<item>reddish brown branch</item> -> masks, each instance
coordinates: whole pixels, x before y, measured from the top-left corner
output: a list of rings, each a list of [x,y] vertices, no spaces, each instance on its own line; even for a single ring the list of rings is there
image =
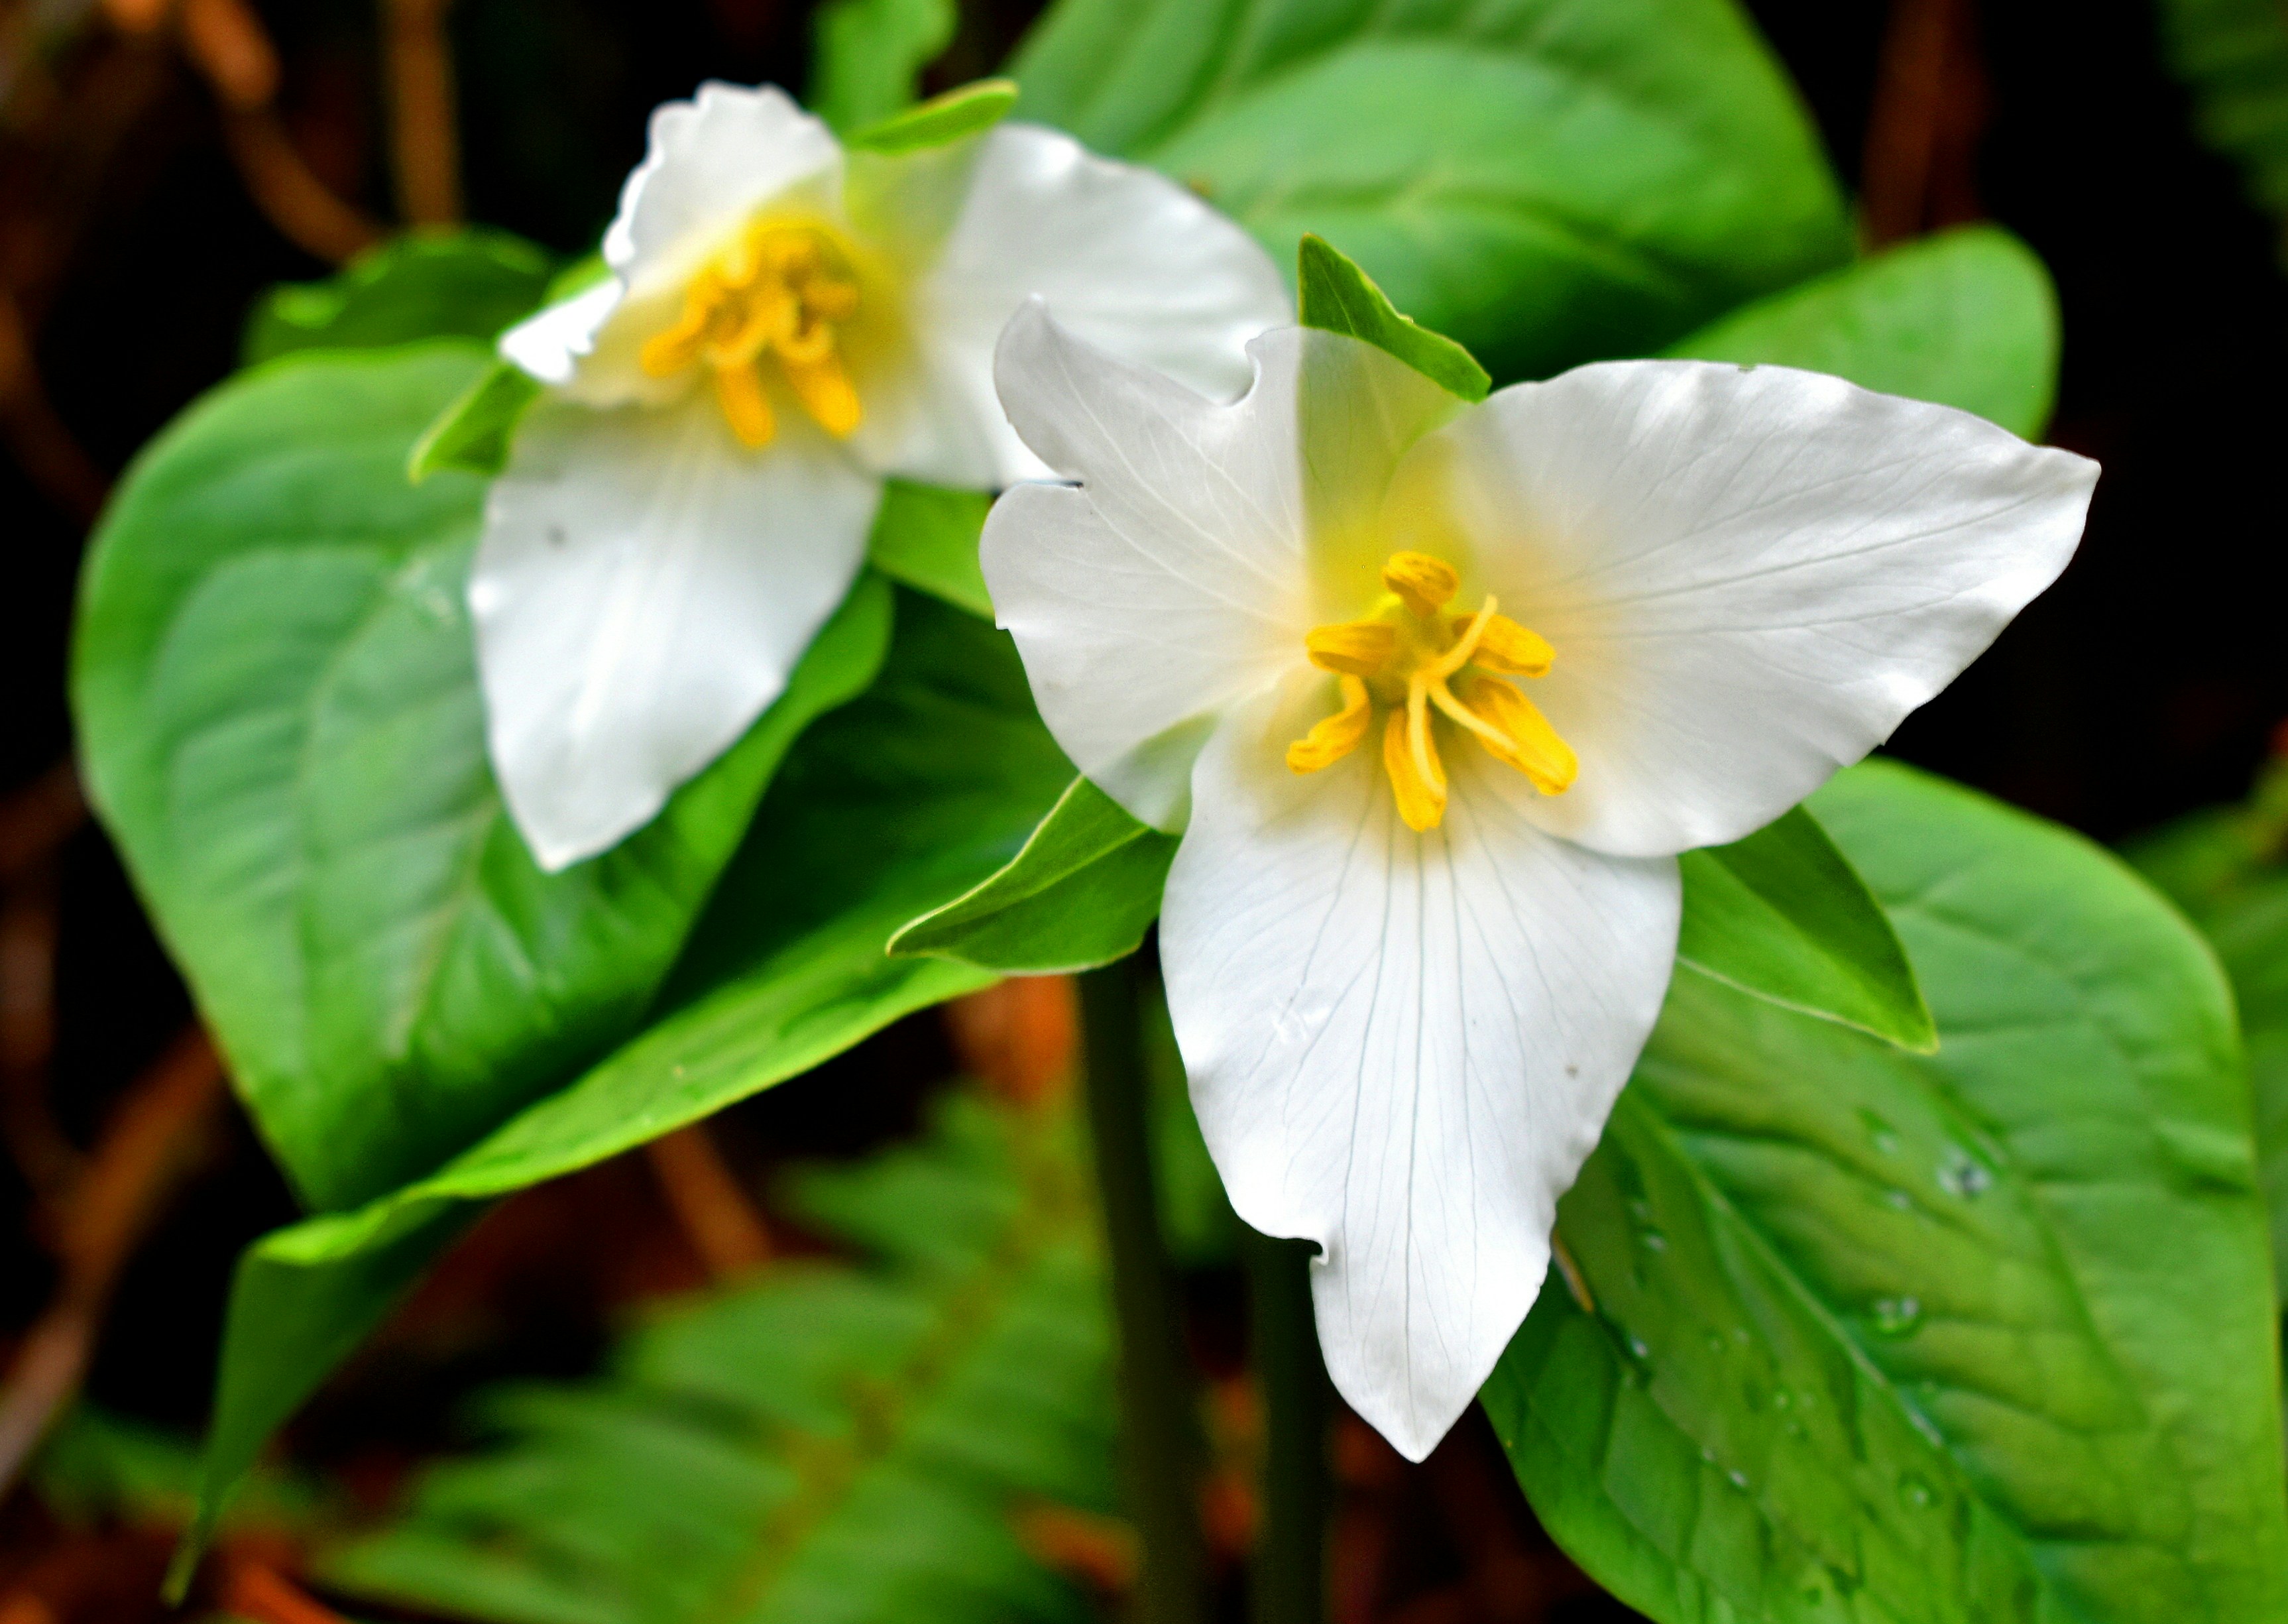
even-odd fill
[[[133,1086],[115,1112],[63,1212],[58,1240],[61,1278],[52,1302],[21,1342],[0,1390],[0,1491],[12,1484],[55,1417],[78,1388],[118,1274],[204,1149],[206,1119],[223,1097],[221,1065],[203,1030],[188,1029]]]
[[[1975,170],[1977,147],[1986,123],[1989,99],[1978,44],[1974,0],[1894,0],[1880,56],[1863,156],[1862,228],[1869,246],[1880,246],[1980,217]]]
[[[663,1193],[689,1243],[711,1278],[720,1281],[751,1273],[768,1262],[773,1252],[769,1234],[755,1207],[723,1161],[703,1123],[695,1123],[647,1143],[645,1151]]]
[[[386,0],[385,10],[386,72],[389,83],[396,194],[401,216],[411,225],[443,225],[457,222],[461,214],[455,76],[444,21],[451,0]]]

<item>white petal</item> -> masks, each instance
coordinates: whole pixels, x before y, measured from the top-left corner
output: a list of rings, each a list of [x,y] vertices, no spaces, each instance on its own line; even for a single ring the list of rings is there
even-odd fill
[[[1761,826],[1885,739],[1905,715],[1945,687],[2069,561],[2080,535],[2097,465],[2062,450],[2035,448],[1976,417],[1789,369],[1685,362],[1606,362],[1504,391],[1418,447],[1393,489],[1394,512],[1416,514],[1446,503],[1505,611],[1549,638],[1557,653],[1551,675],[1524,686],[1582,760],[1573,789],[1533,806],[1542,827],[1612,853],[1652,855],[1731,841]]]
[[[1440,829],[1418,836],[1401,824],[1372,744],[1322,773],[1298,778],[1279,760],[1285,740],[1310,717],[1259,703],[1232,715],[1198,758],[1192,819],[1170,873],[1159,938],[1172,1013],[1201,1124],[1236,1211],[1259,1230],[1321,1245],[1313,1283],[1329,1373],[1349,1404],[1410,1459],[1426,1456],[1474,1395],[1542,1287],[1555,1204],[1591,1150],[1658,1013],[1674,952],[1680,889],[1673,860],[1609,858],[1544,834],[1520,815],[1509,770],[1474,751],[1450,752],[1451,802]]]
[[[639,298],[668,283],[678,285],[761,206],[791,192],[838,213],[842,153],[830,131],[773,85],[750,89],[711,81],[701,86],[694,100],[663,103],[651,115],[647,157],[629,177],[603,244],[604,259]]]
[[[1325,333],[1283,328],[1249,346],[1258,372],[1253,388],[1234,405],[1215,405],[1155,372],[1113,360],[1066,331],[1036,301],[1009,323],[997,359],[1001,396],[1025,441],[1057,474],[1081,481],[1080,490],[1020,485],[997,503],[985,528],[981,558],[1001,624],[1014,634],[1044,719],[1075,764],[1136,816],[1164,828],[1180,827],[1194,755],[1215,713],[1301,665],[1304,635],[1315,620],[1305,546],[1317,515],[1355,509],[1363,490],[1378,495],[1404,447],[1451,409],[1450,398],[1378,349]],[[1379,410],[1320,421],[1314,436],[1342,449],[1342,457],[1306,457],[1299,419],[1299,381],[1314,399],[1377,402]]]
[[[1212,398],[1227,401],[1249,386],[1248,340],[1292,321],[1293,306],[1277,269],[1252,237],[1182,187],[1150,171],[1096,157],[1066,135],[1037,126],[1004,123],[966,147],[873,160],[853,170],[851,211],[858,228],[918,261],[907,313],[915,352],[899,388],[868,391],[869,423],[860,433],[862,455],[886,472],[939,483],[995,488],[1045,472],[1011,430],[992,395],[992,354],[1002,329],[1029,296],[1042,296],[1066,328],[1124,360],[1153,368]]]
[[[792,667],[859,570],[880,483],[855,468],[816,430],[783,415],[779,440],[759,452],[739,446],[708,396],[675,409],[601,411],[549,402],[536,408],[520,427],[508,468],[493,485],[470,590],[492,760],[511,813],[541,864],[552,871],[608,848],[651,818],[672,792],[735,741],[783,689]]]
[[[542,383],[560,386],[572,382],[580,360],[594,349],[598,333],[622,301],[624,289],[616,278],[607,280],[544,309],[503,333],[497,341],[497,354]]]

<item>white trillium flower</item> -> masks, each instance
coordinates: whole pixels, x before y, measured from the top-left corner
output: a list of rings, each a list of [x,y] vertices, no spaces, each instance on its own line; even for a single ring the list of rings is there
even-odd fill
[[[492,488],[470,591],[492,759],[511,812],[542,865],[553,870],[608,848],[655,816],[671,792],[736,740],[783,689],[793,665],[860,569],[886,478],[990,490],[1045,472],[1010,430],[992,393],[992,346],[1013,312],[1037,294],[1094,341],[1227,399],[1247,386],[1246,340],[1293,315],[1278,272],[1246,233],[1164,177],[1100,159],[1050,130],[1008,123],[936,148],[893,155],[849,150],[779,91],[711,84],[654,114],[647,157],[628,180],[602,251],[611,278],[537,314],[502,338],[500,353],[548,387],[519,428],[507,466]]]
[[[1159,944],[1175,1028],[1203,1129],[1238,1214],[1260,1231],[1316,1242],[1315,1310],[1331,1376],[1351,1405],[1410,1459],[1426,1455],[1473,1397],[1543,1286],[1556,1203],[1593,1148],[1661,1007],[1678,937],[1680,851],[1744,838],[1871,749],[1962,670],[2070,560],[2097,468],[1962,413],[1784,368],[1652,361],[1597,363],[1466,406],[1383,351],[1342,336],[1291,327],[1256,340],[1252,391],[1226,406],[1080,342],[1034,304],[999,346],[997,386],[1019,434],[1070,485],[1026,484],[1005,495],[987,524],[982,564],[1049,727],[1079,768],[1138,817],[1183,835],[1166,884]]]

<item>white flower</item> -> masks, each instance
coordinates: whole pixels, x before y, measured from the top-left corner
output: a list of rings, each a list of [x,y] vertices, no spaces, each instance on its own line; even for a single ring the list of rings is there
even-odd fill
[[[1787,809],[1948,683],[2069,561],[2097,469],[1964,414],[1794,370],[1671,361],[1598,363],[1466,407],[1383,352],[1344,337],[1291,328],[1257,339],[1252,392],[1224,406],[1080,343],[1032,305],[1013,322],[998,351],[998,389],[1020,434],[1073,486],[1021,485],[996,506],[982,543],[985,574],[1051,729],[1081,769],[1136,816],[1183,834],[1166,887],[1159,943],[1175,1026],[1201,1121],[1237,1212],[1259,1230],[1318,1242],[1316,1312],[1331,1376],[1352,1405],[1411,1459],[1427,1453],[1473,1397],[1542,1287],[1555,1204],[1592,1149],[1661,1007],[1677,938],[1680,851],[1744,837]]]
[[[670,792],[739,737],[783,688],[793,665],[858,571],[886,477],[989,490],[1043,472],[1008,427],[991,390],[992,345],[1026,298],[1044,294],[1079,332],[1227,398],[1247,385],[1246,339],[1292,316],[1277,270],[1243,231],[1165,178],[1101,160],[1048,129],[1008,124],[937,148],[896,155],[850,151],[778,91],[713,84],[654,114],[646,160],[630,177],[603,248],[611,279],[536,315],[503,338],[500,353],[550,387],[520,427],[507,468],[493,486],[470,592],[492,757],[510,810],[540,862],[552,870],[607,848],[655,815]]]

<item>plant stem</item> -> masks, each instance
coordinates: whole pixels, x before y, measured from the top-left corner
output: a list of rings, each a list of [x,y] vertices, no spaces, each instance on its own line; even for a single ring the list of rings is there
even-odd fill
[[[1322,1624],[1323,1603],[1323,1545],[1328,1503],[1326,1381],[1317,1339],[1308,1274],[1312,1252],[1309,1242],[1267,1238],[1249,1229],[1243,1232],[1243,1257],[1250,1280],[1250,1334],[1253,1357],[1265,1397],[1266,1445],[1261,1522],[1252,1573],[1251,1614],[1254,1624]]]
[[[1106,1220],[1119,1344],[1117,1376],[1123,1449],[1132,1509],[1141,1538],[1142,1560],[1132,1616],[1141,1624],[1202,1624],[1206,1566],[1196,1492],[1200,1450],[1187,1354],[1159,1222],[1141,1048],[1138,985],[1131,959],[1091,971],[1080,977],[1088,1118]]]

